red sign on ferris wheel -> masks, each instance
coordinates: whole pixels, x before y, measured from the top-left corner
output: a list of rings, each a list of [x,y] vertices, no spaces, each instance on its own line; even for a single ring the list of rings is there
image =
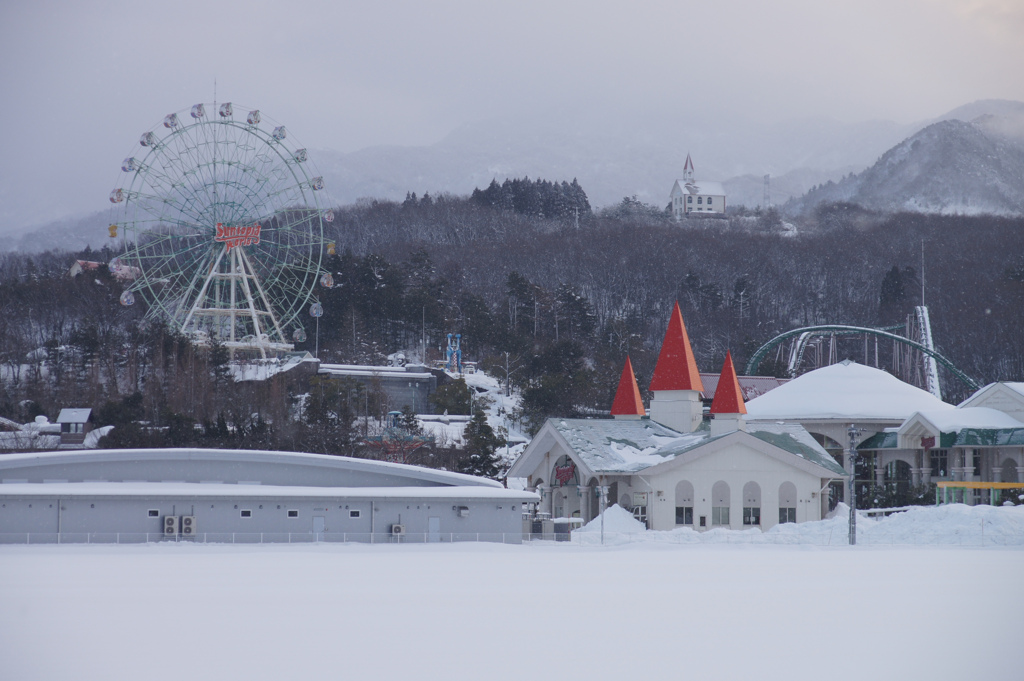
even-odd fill
[[[248,225],[226,226],[221,223],[217,223],[216,228],[215,242],[226,244],[227,251],[236,246],[248,246],[260,243],[260,239],[261,225]]]

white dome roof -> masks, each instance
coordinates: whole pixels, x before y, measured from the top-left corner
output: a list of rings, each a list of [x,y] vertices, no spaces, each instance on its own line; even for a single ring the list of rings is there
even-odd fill
[[[907,384],[884,371],[849,361],[845,361],[809,372],[747,403],[748,419],[797,420],[839,419],[848,420],[904,420],[919,411],[938,411],[955,407],[943,402],[928,392]]]

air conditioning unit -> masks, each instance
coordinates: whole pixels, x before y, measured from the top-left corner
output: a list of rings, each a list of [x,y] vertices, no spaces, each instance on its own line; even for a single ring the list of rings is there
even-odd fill
[[[391,524],[391,534],[394,536],[400,536],[405,534],[405,526],[401,524]]]
[[[181,534],[186,535],[194,535],[196,532],[196,521],[195,516],[181,516]]]
[[[164,516],[163,521],[163,533],[167,536],[174,536],[178,534],[179,528],[179,518],[176,516]]]

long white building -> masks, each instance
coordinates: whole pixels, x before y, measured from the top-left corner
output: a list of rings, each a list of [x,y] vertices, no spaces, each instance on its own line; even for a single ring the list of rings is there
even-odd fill
[[[530,492],[511,490],[494,481],[461,474],[392,463],[304,453],[199,449],[95,450],[7,455],[0,457],[0,543],[65,542],[144,542],[166,539],[220,542],[284,542],[307,541],[366,542],[433,542],[471,540],[517,543],[522,540],[522,512],[539,498]]]

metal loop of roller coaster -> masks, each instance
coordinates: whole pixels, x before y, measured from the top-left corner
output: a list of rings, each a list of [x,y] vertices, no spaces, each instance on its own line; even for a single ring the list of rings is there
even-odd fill
[[[937,367],[940,365],[971,390],[980,389],[979,384],[960,370],[947,358],[935,350],[932,338],[929,316],[927,306],[917,306],[913,314],[909,316],[907,324],[876,328],[836,324],[819,325],[797,328],[778,335],[759,347],[751,357],[745,369],[746,375],[756,375],[759,366],[770,352],[791,339],[796,339],[790,349],[787,368],[790,377],[796,376],[800,371],[808,345],[812,345],[814,337],[861,335],[878,339],[887,339],[921,354],[921,386],[941,399],[941,389]],[[903,336],[892,332],[903,328],[907,335]],[[898,363],[898,356],[894,351],[894,361]],[[876,344],[876,364],[878,356]]]

